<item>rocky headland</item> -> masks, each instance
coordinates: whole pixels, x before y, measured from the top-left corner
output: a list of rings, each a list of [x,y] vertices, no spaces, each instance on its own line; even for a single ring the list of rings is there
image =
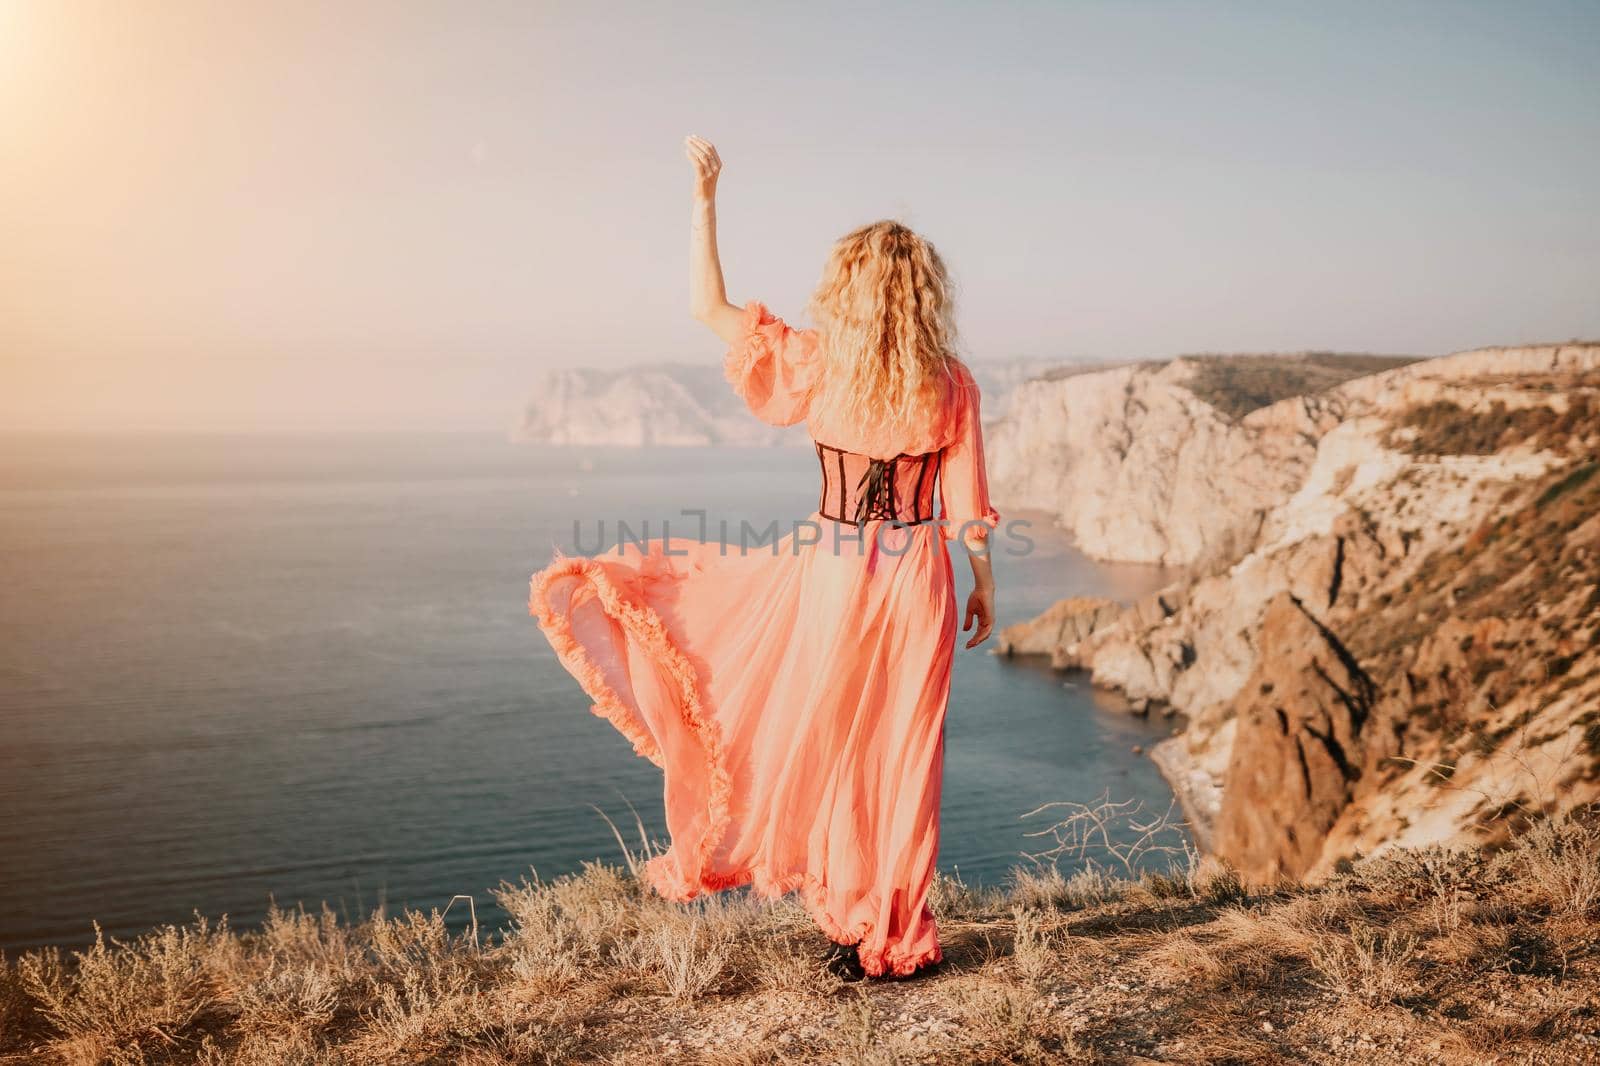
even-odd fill
[[[1036,380],[1019,388],[990,438],[992,476],[1001,503],[1048,509],[1095,558],[1179,565],[1183,577],[1133,606],[1071,600],[1000,635],[1004,653],[1043,654],[1127,694],[1135,707],[1182,715],[1183,731],[1151,751],[1182,801],[1198,843],[1255,881],[1326,878],[1344,861],[1393,847],[1503,836],[1534,813],[1573,809],[1600,799],[1600,344],[1491,348],[1409,363],[1312,356],[1283,360],[1275,381],[1272,360],[1188,358]]]
[[[802,427],[774,427],[753,419],[739,397],[728,387],[719,361],[700,364],[663,364],[612,369],[571,368],[546,371],[535,384],[510,435],[518,443],[566,446],[669,447],[810,445]],[[1062,363],[1021,358],[972,361],[971,369],[985,396],[999,399],[1022,382]]]
[[[724,380],[720,366],[669,364],[620,370],[564,369],[547,371],[537,383],[511,436],[518,443],[583,446],[662,447],[725,445],[738,446],[766,446],[803,441],[803,431],[774,427],[752,419]]]

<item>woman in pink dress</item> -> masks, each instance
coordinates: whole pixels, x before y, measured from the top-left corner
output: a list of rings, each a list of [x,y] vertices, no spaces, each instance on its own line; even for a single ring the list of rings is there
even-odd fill
[[[807,912],[836,944],[855,945],[859,969],[869,975],[909,975],[942,959],[935,919],[927,903],[937,855],[945,719],[958,617],[948,540],[964,543],[975,579],[962,626],[973,648],[991,634],[994,588],[987,547],[999,517],[988,502],[977,385],[952,350],[951,286],[933,246],[894,221],[867,225],[837,241],[809,309],[819,328],[795,330],[757,301],[729,304],[716,249],[714,196],[721,163],[712,145],[692,136],[686,143],[695,178],[692,242],[694,315],[726,341],[725,376],[756,417],[777,425],[807,424],[820,462],[818,507],[778,542],[740,546],[677,539],[629,542],[596,557],[557,556],[532,579],[530,610],[561,659],[605,717],[662,771],[669,848],[645,863],[647,880],[659,895],[678,901],[745,884],[769,899],[798,889]]]

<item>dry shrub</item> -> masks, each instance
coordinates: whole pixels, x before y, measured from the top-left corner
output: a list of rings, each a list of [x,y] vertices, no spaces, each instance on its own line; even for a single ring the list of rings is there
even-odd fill
[[[1414,936],[1397,931],[1384,931],[1364,924],[1351,929],[1347,937],[1329,937],[1314,945],[1310,954],[1310,961],[1320,978],[1318,986],[1346,1000],[1354,999],[1371,1006],[1397,1002],[1414,991],[1416,987],[1412,974],[1412,964],[1417,954],[1417,941]]]
[[[1352,869],[1353,880],[1374,897],[1392,905],[1405,907],[1422,903],[1422,921],[1437,934],[1449,938],[1482,910],[1477,900],[1484,889],[1504,879],[1490,872],[1483,849],[1475,847],[1436,844],[1414,849],[1391,848],[1355,863]]]
[[[1343,930],[1361,917],[1361,910],[1345,890],[1336,888],[1304,895],[1275,906],[1229,905],[1220,909],[1203,929],[1211,935],[1202,944],[1190,935],[1174,940],[1173,934],[1164,934],[1158,947],[1145,957],[1156,970],[1168,970],[1202,979],[1215,986],[1264,986],[1280,984],[1294,972],[1294,963],[1314,965],[1319,952],[1326,953],[1346,936]],[[1192,958],[1184,954],[1191,943],[1200,949]]]
[[[757,937],[748,946],[748,959],[760,989],[775,994],[813,999],[833,996],[844,986],[844,982],[824,965],[822,958],[790,939]]]
[[[1118,901],[1145,909],[1160,909],[1170,901],[1215,897],[1214,902],[1243,897],[1243,887],[1237,876],[1220,863],[1202,859],[1191,844],[1186,824],[1176,819],[1175,802],[1162,811],[1146,810],[1139,800],[1113,801],[1105,792],[1096,801],[1046,803],[1022,815],[1025,819],[1048,813],[1057,821],[1024,835],[1050,839],[1052,846],[1027,856],[1033,867],[1014,869],[1007,895],[1009,902],[1050,909],[1086,909]],[[1076,860],[1080,868],[1070,877],[1064,876],[1057,865],[1064,857]]]
[[[546,886],[536,880],[515,885],[503,884],[493,895],[511,917],[512,929],[504,944],[510,956],[509,969],[518,982],[537,992],[556,992],[574,985],[589,968],[607,959],[617,941],[627,911],[620,906],[588,905],[566,881]]]
[[[1547,976],[1566,973],[1570,962],[1569,949],[1547,928],[1515,924],[1511,925],[1465,926],[1446,939],[1441,946],[1441,955],[1470,964],[1479,972],[1502,971],[1514,974]],[[1578,942],[1580,949],[1587,946],[1592,930],[1586,928]]]
[[[1482,925],[1471,922],[1464,922],[1443,933],[1433,944],[1440,959],[1480,970],[1492,968],[1509,941],[1509,930],[1497,925]]]
[[[1472,1056],[1466,1061],[1521,1066],[1562,1066],[1593,1063],[1593,1055],[1564,1055],[1550,1051],[1551,1043],[1574,1029],[1566,1011],[1535,1008],[1521,1011],[1493,1010],[1461,1024],[1462,1043]],[[1517,1049],[1518,1044],[1533,1046]]]
[[[3,952],[0,952],[0,1052],[8,1051],[19,1045],[29,1023],[32,1012],[19,974],[8,962]]]
[[[543,1016],[548,1007],[556,1006],[511,994],[488,973],[475,974],[467,969],[440,968],[431,972],[415,971],[377,987],[376,1005],[365,1015],[366,1027],[343,1048],[358,1063],[473,1062],[486,1064],[569,1061],[584,1048],[583,1027],[565,1024],[563,1019]]]
[[[427,913],[409,910],[392,919],[375,914],[368,927],[369,952],[380,978],[402,976],[425,971],[458,971],[471,968],[472,960],[480,956],[477,947],[463,936],[451,934],[440,911],[436,909]]]
[[[1053,971],[1060,968],[1063,943],[1062,931],[1045,926],[1038,911],[1020,906],[1013,908],[1012,914],[1014,927],[1013,950],[1013,961],[1015,972],[1027,985],[1036,986]]]
[[[939,921],[964,920],[978,920],[988,915],[994,909],[994,901],[990,893],[968,886],[961,878],[958,871],[948,874],[941,871],[936,871],[929,889],[928,904]]]
[[[1195,857],[1185,872],[1186,885],[1189,895],[1198,900],[1215,905],[1222,906],[1241,902],[1249,896],[1238,871],[1222,859],[1208,855]]]
[[[435,1054],[483,1028],[485,962],[476,945],[465,936],[451,935],[440,911],[435,910],[427,914],[410,910],[391,920],[376,914],[367,925],[368,953],[375,970],[369,979],[371,1006],[362,1013],[366,1024],[358,1042],[362,1053],[375,1058],[415,1058]]]
[[[1044,999],[1039,990],[1031,985],[1017,986],[987,981],[973,985],[959,985],[953,992],[951,1002],[956,1018],[965,1034],[976,1046],[971,1049],[974,1061],[1031,1062],[1060,1061],[1046,1039],[1068,1054],[1077,1051],[1069,1033],[1052,1026]]]
[[[1483,849],[1468,845],[1432,844],[1414,848],[1391,847],[1360,859],[1351,865],[1352,880],[1376,894],[1412,899],[1449,894],[1453,889],[1463,885],[1484,883],[1495,878],[1488,869]]]
[[[531,992],[564,990],[590,978],[595,971],[607,969],[655,981],[674,999],[693,999],[718,986],[735,965],[757,927],[795,923],[793,904],[771,904],[747,894],[713,894],[684,907],[645,893],[639,881],[613,868],[589,862],[580,873],[545,883],[535,879],[502,886],[493,894],[512,919],[512,930],[505,943],[511,974]]]
[[[1336,884],[1295,895],[1262,911],[1261,920],[1288,950],[1326,933],[1347,929],[1366,920],[1368,913],[1346,884]],[[1231,907],[1219,912],[1223,918],[1242,912],[1245,908]]]
[[[723,929],[709,924],[691,915],[688,919],[663,923],[647,936],[654,949],[653,962],[664,992],[673,1000],[691,1000],[699,998],[717,986],[724,974],[731,954],[731,942]]]
[[[1092,938],[1071,935],[1059,919],[1053,919],[1050,912],[1015,905],[1011,910],[1011,972],[1030,988],[1044,989],[1051,977],[1059,983],[1073,983],[1086,977],[1107,952],[1107,947]],[[998,956],[990,956],[990,962],[998,961]]]
[[[340,999],[340,982],[323,967],[315,964],[300,964],[272,970],[261,979],[243,986],[234,995],[239,1014],[235,1024],[242,1031],[285,1031],[303,1028],[316,1031],[333,1021]]]
[[[309,1034],[331,1025],[342,1006],[361,995],[351,995],[365,983],[364,951],[354,943],[351,933],[325,905],[317,915],[300,909],[286,910],[272,904],[258,932],[229,940],[228,960],[221,977],[231,990],[230,998],[237,1013],[233,1026],[246,1037],[256,1036],[265,1040],[274,1033],[288,1045],[301,1041],[312,1044]]]
[[[1044,1051],[1036,1030],[1042,1008],[1042,1000],[1038,991],[1032,988],[986,983],[957,990],[954,1005],[962,1027],[1000,1055],[1020,1055],[1040,1058]]]
[[[252,1032],[231,1047],[221,1047],[210,1036],[204,1040],[194,1059],[199,1066],[338,1066],[355,1065],[346,1056],[324,1045],[307,1031],[291,1029],[271,1034]]]
[[[530,995],[557,994],[578,984],[588,972],[569,942],[544,945],[535,945],[518,939],[510,944],[508,970],[518,984]]]
[[[584,864],[581,872],[546,883],[535,878],[515,884],[504,883],[491,894],[512,919],[512,938],[533,955],[569,956],[575,963],[603,962],[620,942],[630,937],[637,927],[642,906],[649,902],[643,895],[639,882],[614,868],[593,862]]]
[[[1066,910],[1084,909],[1127,897],[1132,887],[1130,883],[1097,866],[1085,867],[1066,877],[1054,864],[1036,864],[1030,867],[1017,867],[1010,875],[1008,897],[1015,903],[1028,908]]]
[[[1142,874],[1136,884],[1138,891],[1127,893],[1125,898],[1130,897],[1140,900],[1146,907],[1189,899],[1191,894],[1187,873],[1182,867],[1165,871],[1149,871]]]
[[[1533,895],[1558,914],[1581,916],[1594,914],[1600,907],[1600,828],[1590,811],[1578,815],[1563,813],[1537,818],[1516,838],[1500,862],[1512,871]]]
[[[1217,951],[1234,952],[1247,949],[1266,952],[1273,956],[1306,957],[1312,944],[1326,932],[1325,921],[1320,913],[1312,914],[1305,908],[1288,909],[1284,908],[1260,909],[1243,906],[1232,906],[1219,909],[1208,928],[1214,935],[1214,943]]]
[[[17,968],[22,986],[37,1004],[37,1010],[63,1038],[81,1048],[99,1047],[106,1056],[138,1062],[147,1050],[174,1046],[216,1002],[210,983],[208,959],[217,940],[229,937],[224,925],[214,932],[206,919],[200,916],[192,927],[166,926],[126,944],[108,939],[96,923],[96,943],[86,951],[75,952],[69,964],[55,948],[23,956]]]
[[[325,903],[317,914],[308,913],[302,908],[286,910],[272,902],[258,932],[249,938],[251,947],[264,956],[269,965],[301,963],[318,966],[346,980],[355,978],[353,960],[359,953],[353,949],[351,929],[340,924],[336,915]]]
[[[587,1049],[587,1039],[581,1031],[535,1021],[507,1031],[492,1034],[475,1045],[464,1048],[448,1061],[458,1066],[525,1066],[529,1064],[560,1064],[580,1060]]]
[[[458,1016],[473,1005],[460,1002],[477,994],[470,986],[468,974],[461,970],[437,967],[395,974],[387,979],[373,981],[374,1006],[366,1013],[366,1035],[371,1051],[397,1057],[420,1057],[442,1050],[451,1034],[459,1030]]]
[[[1263,913],[1232,906],[1221,911],[1208,928],[1216,934],[1204,943],[1202,952],[1192,959],[1182,957],[1182,944],[1166,946],[1151,955],[1151,964],[1201,977],[1217,987],[1275,983],[1283,971],[1285,961],[1304,957],[1312,942],[1301,927],[1270,913]]]

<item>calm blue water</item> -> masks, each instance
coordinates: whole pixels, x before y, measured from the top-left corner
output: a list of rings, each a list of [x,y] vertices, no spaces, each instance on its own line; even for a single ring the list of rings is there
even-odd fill
[[[496,919],[486,888],[535,870],[547,878],[620,853],[597,808],[630,825],[629,802],[661,833],[659,773],[598,717],[526,613],[527,580],[558,545],[571,552],[576,518],[592,545],[594,518],[661,521],[694,506],[734,522],[804,517],[815,503],[815,457],[807,450],[600,451],[535,448],[467,435],[334,435],[315,437],[13,437],[0,439],[0,949],[90,941],[92,918],[117,937],[201,913],[243,924],[258,920],[270,898],[361,913],[377,904],[441,907],[457,892],[476,896],[481,921]],[[1019,815],[1044,801],[1136,798],[1164,810],[1171,795],[1150,762],[1130,750],[1166,733],[1165,725],[1120,714],[1105,697],[1038,666],[1005,662],[982,651],[959,651],[948,723],[940,865],[972,882],[998,882],[1032,842]],[[1069,593],[1138,594],[1153,575],[1089,565],[1039,520],[1032,556],[996,559],[1001,623],[1023,619]],[[971,576],[957,559],[961,597]]]

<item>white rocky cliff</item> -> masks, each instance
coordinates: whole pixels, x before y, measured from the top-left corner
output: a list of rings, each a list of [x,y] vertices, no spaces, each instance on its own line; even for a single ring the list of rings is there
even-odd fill
[[[721,365],[668,364],[612,370],[566,369],[547,372],[537,382],[511,437],[521,443],[581,446],[655,447],[728,445],[737,446],[805,445],[808,440],[803,429],[771,427],[752,417],[724,379]],[[1046,367],[1060,364],[1024,359],[973,361],[972,370],[988,403],[986,418],[1001,410],[1007,391]]]
[[[1600,345],[1573,344],[1470,352],[1359,377],[1318,393],[1272,403],[1223,428],[1167,388],[1183,367],[1119,371],[1120,381],[1093,383],[1071,409],[1093,428],[1055,480],[1064,494],[1029,499],[1064,515],[1075,506],[1110,507],[1108,483],[1144,493],[1122,535],[1201,565],[1163,592],[1108,619],[1104,604],[1066,605],[1002,634],[1002,646],[1090,669],[1095,682],[1187,715],[1186,731],[1152,752],[1182,799],[1200,842],[1256,878],[1324,875],[1342,858],[1392,845],[1493,832],[1509,812],[1571,806],[1600,796],[1600,376]],[[1158,452],[1141,460],[1159,469],[1141,480],[1116,429],[1135,424],[1170,443],[1179,456]],[[1237,471],[1188,487],[1171,472],[1194,467],[1182,452],[1236,457]],[[1204,535],[1211,510],[1244,533],[1230,543]],[[1151,417],[1199,426],[1197,433],[1162,432]],[[1104,514],[1082,527],[1094,533],[1117,520]]]
[[[520,442],[562,445],[639,447],[728,445],[759,446],[800,440],[793,431],[769,426],[751,417],[725,381],[720,366],[665,365],[613,371],[570,369],[547,372],[538,382],[512,438]]]
[[[1202,396],[1229,386],[1229,376],[1276,375],[1274,383],[1312,387],[1334,383],[1372,364],[1372,357],[1207,357],[1128,365],[1100,371],[1050,374],[1017,387],[987,439],[992,492],[1002,505],[1042,510],[1055,515],[1086,553],[1101,560],[1186,565],[1231,549],[1241,535],[1248,537],[1264,512],[1277,505],[1298,486],[1312,458],[1317,428],[1327,417],[1314,395],[1289,405],[1269,405],[1234,418]]]

